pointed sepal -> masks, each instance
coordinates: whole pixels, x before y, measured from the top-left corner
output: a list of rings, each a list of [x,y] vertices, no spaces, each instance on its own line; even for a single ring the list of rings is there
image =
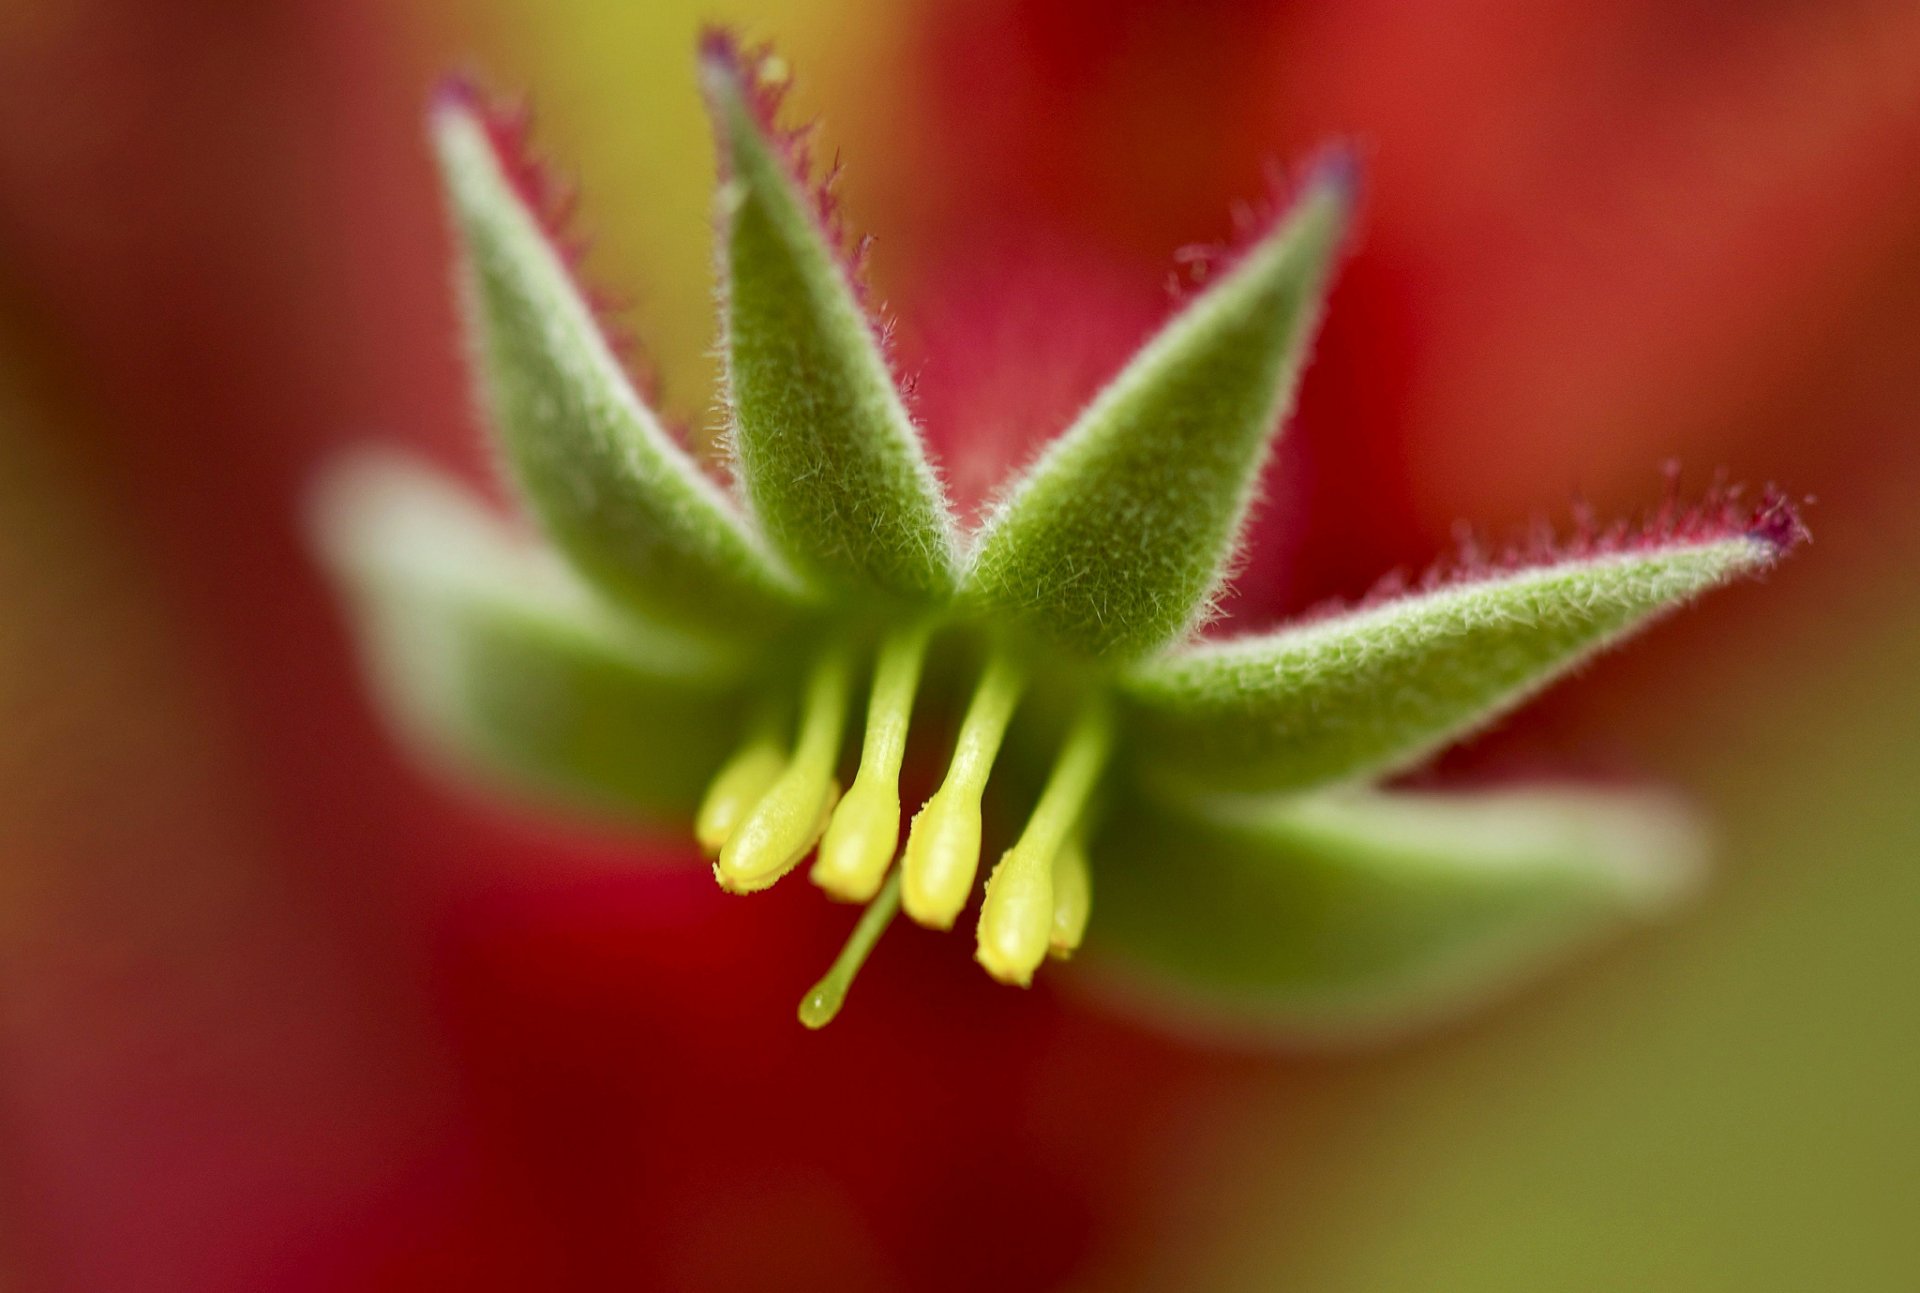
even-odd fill
[[[743,51],[729,34],[714,32],[702,44],[701,77],[715,129],[722,178],[718,215],[727,372],[737,467],[745,493],[779,551],[796,567],[830,585],[918,602],[943,599],[953,588],[952,526],[944,496],[894,381],[823,188],[810,186],[802,136],[780,129],[775,119],[784,83],[784,67],[769,54]]]
[[[1020,616],[1057,644],[1091,656],[1134,657],[1165,645],[1202,619],[1230,564],[1269,444],[1288,411],[1319,316],[1329,272],[1351,205],[1351,167],[1342,159],[1318,170],[1289,210],[1181,310],[1034,465],[989,518],[975,551],[968,583],[972,598]]]
[[[511,476],[544,529],[589,580],[645,615],[715,634],[752,634],[791,619],[802,596],[797,587],[716,483],[705,476],[650,409],[623,367],[591,299],[572,273],[572,251],[552,214],[550,185],[523,152],[522,123],[495,111],[462,83],[450,83],[437,98],[431,116],[432,136],[463,252],[462,286],[479,387]]]
[[[1443,1021],[1508,992],[1614,929],[1662,914],[1693,891],[1703,871],[1704,841],[1690,812],[1658,793],[1530,787],[1467,795],[1339,792],[1232,807],[1134,805],[1103,828],[1092,855],[1100,899],[1081,957],[1120,1001],[1186,1032],[1237,1042],[1324,1043],[1374,1039]]]
[[[313,515],[317,547],[344,594],[369,682],[404,738],[450,772],[540,802],[553,802],[620,820],[665,826],[689,822],[704,789],[738,737],[741,707],[738,671],[706,649],[640,624],[602,601],[542,550],[513,535],[463,490],[429,469],[393,454],[366,452],[335,465],[320,483]]]
[[[1129,745],[1148,774],[1200,792],[1300,790],[1325,783],[1380,777],[1409,767],[1501,716],[1594,654],[1714,586],[1767,569],[1801,531],[1789,508],[1771,499],[1741,524],[1730,515],[1692,522],[1673,533],[1643,535],[1628,543],[1505,573],[1486,575],[1264,635],[1201,644],[1136,666],[1121,682],[1129,710]]]

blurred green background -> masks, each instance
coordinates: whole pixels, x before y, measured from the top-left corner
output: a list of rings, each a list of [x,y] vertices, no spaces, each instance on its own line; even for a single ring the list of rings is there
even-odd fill
[[[15,0],[0,17],[0,763],[0,1268],[25,1289],[996,1287],[1367,1290],[1920,1288],[1920,685],[1920,14],[1893,0],[1796,7],[1594,3],[1322,6],[1169,0],[284,4]],[[302,486],[331,451],[376,434],[479,473],[418,106],[439,69],[467,64],[535,99],[544,147],[583,179],[597,277],[626,289],[669,403],[710,419],[709,152],[690,56],[699,22],[721,19],[774,39],[799,70],[798,115],[822,114],[855,226],[880,234],[873,271],[958,457],[984,408],[1024,447],[1152,312],[1173,247],[1222,233],[1229,203],[1328,136],[1354,138],[1372,160],[1367,221],[1276,479],[1237,611],[1269,619],[1443,550],[1456,516],[1498,530],[1580,491],[1613,508],[1649,499],[1666,456],[1815,494],[1814,543],[1763,585],[1739,589],[1598,666],[1435,774],[1471,778],[1551,766],[1654,776],[1696,793],[1724,835],[1718,879],[1700,906],[1445,1034],[1358,1056],[1214,1053],[1159,1037],[1059,988],[1009,1001],[928,939],[884,948],[846,1021],[818,1039],[793,1036],[793,988],[839,933],[796,899],[743,915],[692,868],[636,866],[633,844],[506,818],[410,770],[367,713],[297,527]],[[977,322],[1055,306],[1071,284],[1045,344],[1009,350]]]

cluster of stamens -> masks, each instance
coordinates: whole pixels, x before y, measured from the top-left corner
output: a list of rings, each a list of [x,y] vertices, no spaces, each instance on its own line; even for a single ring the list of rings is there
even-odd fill
[[[814,853],[810,879],[835,900],[869,904],[839,958],[801,1003],[800,1019],[818,1028],[837,1014],[852,979],[900,908],[929,929],[951,929],[970,899],[980,866],[983,794],[1029,677],[1012,651],[990,651],[965,706],[944,780],[913,818],[902,851],[900,781],[910,722],[934,628],[924,623],[897,629],[882,638],[874,655],[858,769],[843,796],[838,771],[859,653],[845,643],[825,647],[810,665],[789,734],[784,704],[772,700],[754,717],[739,748],[714,777],[698,811],[694,833],[724,890],[745,894],[768,888]],[[1068,728],[1042,792],[1015,844],[1004,853],[988,878],[978,922],[976,959],[995,979],[1025,987],[1045,959],[1070,957],[1086,928],[1092,894],[1086,848],[1090,807],[1112,743],[1108,709],[1097,700],[1086,705]]]

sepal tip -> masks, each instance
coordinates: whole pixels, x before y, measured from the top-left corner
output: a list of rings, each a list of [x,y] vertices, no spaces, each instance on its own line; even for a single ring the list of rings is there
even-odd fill
[[[1365,190],[1365,166],[1357,146],[1346,140],[1325,146],[1311,161],[1304,172],[1303,194],[1323,193],[1336,202],[1349,216],[1358,206]]]

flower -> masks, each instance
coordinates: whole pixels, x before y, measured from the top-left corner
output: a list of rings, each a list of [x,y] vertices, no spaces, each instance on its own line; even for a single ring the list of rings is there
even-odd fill
[[[805,134],[778,125],[785,66],[716,32],[700,53],[723,171],[717,204],[732,494],[701,470],[632,380],[565,226],[570,201],[524,149],[525,122],[455,81],[435,99],[432,132],[465,253],[463,282],[478,375],[507,469],[547,541],[527,543],[425,469],[376,453],[340,467],[321,494],[320,538],[356,607],[370,673],[406,732],[459,768],[650,823],[688,824],[728,892],[765,890],[814,855],[810,878],[833,898],[867,904],[842,955],[800,1005],[809,1027],[832,1019],[861,963],[900,908],[921,925],[950,929],[970,903],[991,826],[1020,823],[987,877],[975,931],[976,960],[998,981],[1026,986],[1045,962],[1087,948],[1144,1000],[1177,1003],[1177,1017],[1318,1033],[1398,1026],[1466,1006],[1622,916],[1659,910],[1688,889],[1702,846],[1687,811],[1656,792],[1542,786],[1465,795],[1400,792],[1379,784],[1488,723],[1582,660],[1712,586],[1765,570],[1804,535],[1794,508],[1772,491],[1750,506],[1725,488],[1684,509],[1674,494],[1642,523],[1536,538],[1493,559],[1470,551],[1423,581],[1259,635],[1202,639],[1232,567],[1260,468],[1299,382],[1356,195],[1351,161],[1332,151],[1230,251],[1185,256],[1192,288],[1173,316],[963,537],[912,420],[827,181],[813,184]],[[901,836],[903,770],[928,753],[949,754],[946,773]],[[865,691],[857,770],[841,792],[850,722]]]

